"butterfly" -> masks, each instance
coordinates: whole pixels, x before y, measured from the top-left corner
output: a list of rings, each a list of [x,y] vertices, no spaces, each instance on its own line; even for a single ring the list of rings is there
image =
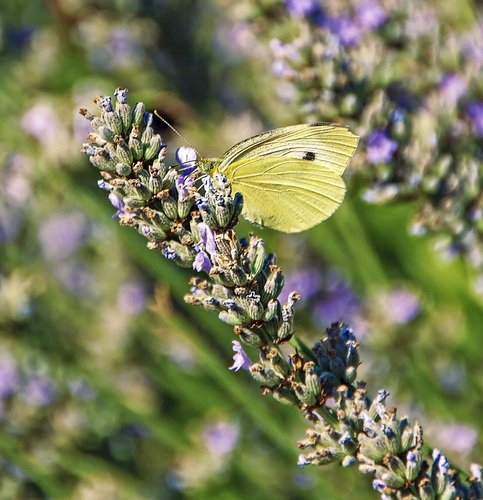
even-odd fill
[[[301,232],[318,224],[332,215],[342,202],[346,191],[345,183],[341,177],[349,161],[355,152],[359,138],[343,126],[326,123],[315,123],[290,126],[271,130],[244,140],[233,146],[218,159],[199,159],[198,164],[199,168],[213,176],[220,173],[225,175],[231,184],[233,192],[240,192],[244,199],[242,215],[248,220],[262,226],[289,233]]]

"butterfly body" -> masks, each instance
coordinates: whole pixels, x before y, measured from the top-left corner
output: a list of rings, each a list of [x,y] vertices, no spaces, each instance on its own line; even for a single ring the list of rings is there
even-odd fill
[[[243,216],[252,222],[284,232],[299,232],[310,228],[329,217],[340,206],[345,194],[345,186],[342,175],[357,146],[358,138],[345,127],[333,124],[318,123],[290,126],[272,130],[244,140],[234,146],[218,159],[201,159],[198,164],[201,170],[211,175],[224,174],[232,186],[233,192],[241,192],[244,198]]]

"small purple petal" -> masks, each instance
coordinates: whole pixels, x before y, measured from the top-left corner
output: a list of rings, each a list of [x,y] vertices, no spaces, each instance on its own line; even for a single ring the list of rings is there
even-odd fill
[[[194,180],[192,176],[179,175],[175,180],[175,185],[178,192],[179,198],[183,200],[189,197],[190,191],[194,184]]]
[[[213,231],[210,228],[206,223],[201,222],[197,225],[201,239],[205,246],[206,250],[209,254],[213,256],[217,253],[217,248],[215,239]]]
[[[195,169],[198,156],[197,152],[194,148],[182,146],[178,148],[175,154],[176,160],[182,167],[185,174],[189,174]]]
[[[203,250],[197,250],[198,252],[193,263],[193,269],[197,271],[198,272],[205,271],[203,272],[209,273],[211,269],[212,265],[209,257],[207,253]]]
[[[251,367],[252,363],[251,361],[245,353],[239,341],[232,341],[232,348],[235,353],[233,357],[234,364],[228,369],[234,371],[238,371],[243,368],[243,369],[247,370]]]

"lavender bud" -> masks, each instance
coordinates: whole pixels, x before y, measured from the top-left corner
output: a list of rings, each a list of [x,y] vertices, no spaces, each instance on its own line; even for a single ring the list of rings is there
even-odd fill
[[[280,303],[276,300],[272,300],[270,301],[269,301],[266,307],[264,316],[263,317],[263,321],[268,322],[272,320],[274,318],[281,316],[281,308]]]
[[[129,164],[125,163],[117,163],[116,168],[116,173],[121,176],[128,176],[131,172],[131,167]]]
[[[266,303],[271,300],[277,298],[283,287],[284,283],[284,278],[282,273],[280,267],[274,265],[270,267],[270,273],[265,284],[263,288],[262,295],[263,302]]]
[[[108,127],[104,125],[101,125],[97,130],[97,132],[102,139],[107,142],[111,142],[113,141],[115,136],[115,132]]]
[[[131,131],[128,144],[129,147],[135,160],[141,160],[144,152],[143,145],[139,137],[140,135],[140,130],[138,126],[134,126]]]
[[[120,137],[118,137],[116,143],[117,141],[116,150],[116,154],[119,160],[119,162],[121,162],[129,164],[133,163],[133,155],[125,141]]]
[[[265,343],[256,332],[252,329],[236,325],[234,328],[234,333],[246,344],[251,345],[255,347],[260,347],[265,344]]]
[[[231,223],[232,219],[231,215],[231,211],[228,205],[223,198],[220,198],[215,205],[215,216],[218,224],[220,228],[224,228],[228,227]]]
[[[97,168],[104,171],[109,172],[116,172],[116,164],[114,161],[105,150],[100,150],[94,155],[89,157],[89,161]]]
[[[314,404],[318,402],[320,398],[321,392],[321,384],[318,376],[315,369],[315,362],[308,362],[304,364],[305,378],[305,384],[307,392],[314,401]]]
[[[120,117],[122,122],[123,128],[123,132],[127,133],[131,125],[132,119],[132,113],[131,108],[129,104],[127,104],[127,96],[128,90],[118,88],[114,93],[117,99],[116,106],[115,110]]]
[[[144,120],[145,108],[144,103],[140,102],[139,102],[137,103],[136,103],[132,110],[132,124],[140,127],[144,127],[145,123]]]
[[[228,311],[221,311],[218,316],[220,320],[230,325],[234,326],[248,324],[249,320],[243,312],[230,310]]]
[[[404,486],[406,480],[402,477],[400,477],[393,473],[389,471],[385,470],[385,471],[381,476],[381,480],[389,487],[398,489]]]
[[[423,459],[421,451],[417,450],[418,451],[408,451],[406,458],[406,466],[405,475],[408,480],[413,481],[417,477],[420,472]]]
[[[158,154],[161,148],[166,147],[162,142],[161,136],[159,134],[155,134],[150,140],[148,145],[145,150],[144,155],[146,161],[148,161],[158,156]]]
[[[158,199],[160,199],[163,211],[172,221],[178,218],[178,209],[177,211],[178,205],[177,201],[172,197],[168,190],[164,190],[157,195]]]
[[[102,114],[102,118],[105,122],[108,127],[117,135],[122,133],[123,126],[121,119],[118,114],[114,111],[104,111]]]
[[[255,275],[259,275],[263,267],[264,262],[266,254],[263,240],[258,237],[252,234],[250,237],[249,245],[247,253],[247,257],[249,262],[250,272]]]

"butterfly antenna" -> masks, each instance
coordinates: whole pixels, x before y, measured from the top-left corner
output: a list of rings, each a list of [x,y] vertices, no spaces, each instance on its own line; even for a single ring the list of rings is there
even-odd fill
[[[162,122],[166,125],[176,134],[185,142],[199,154],[195,147],[180,133],[165,119],[155,110],[154,113]]]

